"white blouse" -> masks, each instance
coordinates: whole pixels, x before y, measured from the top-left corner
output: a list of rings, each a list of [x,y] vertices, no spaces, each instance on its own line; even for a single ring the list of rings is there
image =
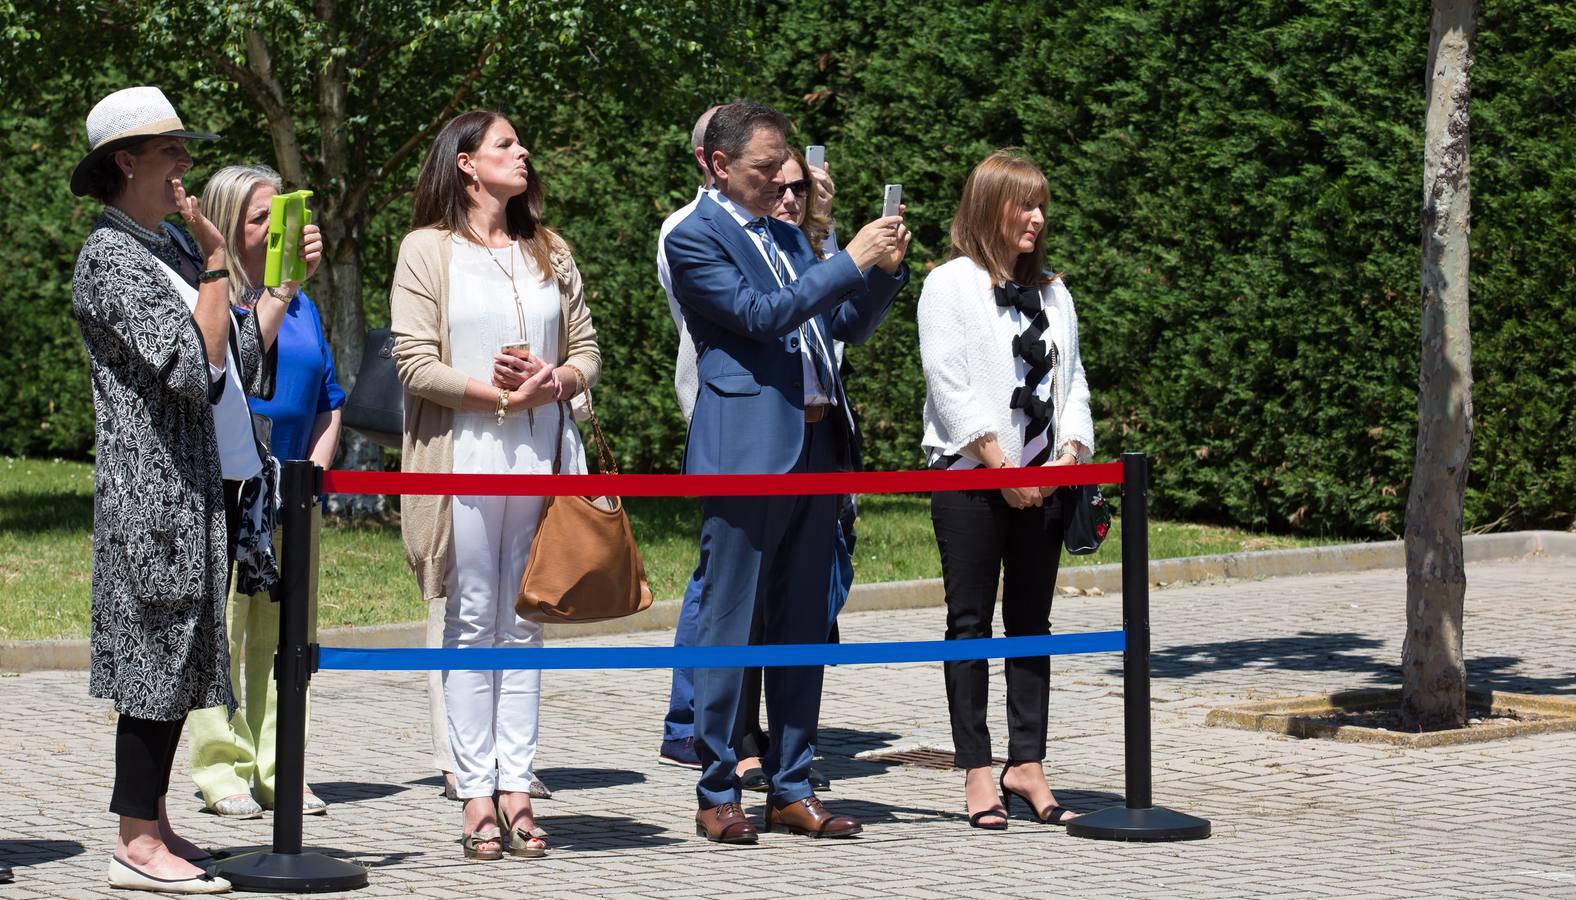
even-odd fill
[[[1012,339],[1023,330],[1017,309],[997,306],[990,274],[967,257],[959,257],[932,270],[925,280],[917,310],[921,358],[926,381],[923,446],[930,460],[962,453],[965,446],[986,435],[994,435],[1006,458],[1016,466],[1022,454],[1022,435],[1029,418],[1023,410],[1009,407],[1013,391],[1024,383],[1023,363],[1012,352]],[[1044,340],[1056,346],[1053,452],[1048,462],[1072,451],[1070,442],[1080,443],[1079,462],[1089,462],[1095,448],[1087,382],[1079,353],[1077,317],[1072,298],[1059,278],[1041,287],[1041,298],[1048,322]]]
[[[546,360],[558,359],[561,305],[557,284],[549,272],[545,278],[516,243],[508,248],[487,248],[454,235],[449,275],[450,293],[449,316],[451,364],[456,370],[485,383],[491,383],[494,357],[505,344],[527,339],[532,354]],[[490,411],[481,414],[491,418]]]
[[[245,392],[240,380],[239,365],[230,352],[226,333],[226,363],[223,371],[216,373],[213,364],[208,365],[211,380],[225,379],[220,402],[213,407],[213,417],[223,480],[242,481],[255,477],[263,469]],[[161,264],[171,283],[189,309],[194,312],[198,301],[198,291],[161,260]],[[226,323],[231,328],[236,328],[233,311]]]

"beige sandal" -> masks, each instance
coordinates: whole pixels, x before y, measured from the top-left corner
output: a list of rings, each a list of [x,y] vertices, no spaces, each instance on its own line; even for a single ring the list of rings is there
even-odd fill
[[[488,861],[500,860],[503,856],[503,844],[501,832],[495,826],[463,834],[461,840],[464,858],[469,859]],[[491,850],[479,849],[479,845],[488,843],[498,844],[498,848]]]
[[[545,856],[548,848],[546,840],[548,833],[538,826],[527,829],[517,826],[513,827],[500,807],[497,812],[498,819],[502,827],[508,834],[509,854],[518,858],[540,858]]]

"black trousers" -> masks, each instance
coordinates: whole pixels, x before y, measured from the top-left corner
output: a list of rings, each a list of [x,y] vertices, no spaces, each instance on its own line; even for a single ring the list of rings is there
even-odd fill
[[[159,800],[167,794],[171,771],[185,717],[172,721],[157,721],[122,715],[117,718],[116,732],[115,781],[109,810],[116,815],[152,821],[159,817]]]
[[[1043,506],[1019,510],[1009,506],[998,490],[933,493],[932,519],[940,553],[947,610],[946,640],[991,638],[999,582],[1002,587],[1002,625],[1006,637],[1048,635],[1049,618],[1062,541],[1060,492],[1047,499]],[[991,765],[993,757],[987,724],[989,667],[987,659],[944,662],[944,676],[955,749],[954,766],[966,769]],[[1049,690],[1049,657],[1005,659],[1009,760],[1015,762],[1045,759]]]
[[[116,815],[145,820],[157,820],[159,800],[167,794],[173,764],[186,716],[170,721],[151,720],[122,715],[117,717],[115,755],[115,778],[109,810]],[[240,513],[239,496],[241,482],[227,479],[224,483],[228,557],[233,562]],[[229,587],[229,566],[226,566],[226,595]]]

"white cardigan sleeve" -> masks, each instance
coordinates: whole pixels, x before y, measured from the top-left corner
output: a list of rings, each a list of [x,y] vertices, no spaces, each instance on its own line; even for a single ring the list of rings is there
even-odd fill
[[[982,324],[972,312],[981,303],[959,274],[972,274],[972,270],[942,267],[932,271],[925,281],[917,307],[917,321],[922,365],[926,382],[927,394],[946,453],[955,453],[976,439],[995,432],[995,418],[992,405],[979,396],[970,376],[978,370],[978,361],[970,359],[969,347],[977,339]]]
[[[1078,319],[1072,297],[1060,280],[1053,283],[1053,291],[1064,305],[1069,348],[1067,363],[1062,367],[1067,386],[1060,389],[1064,395],[1057,425],[1057,444],[1055,457],[1064,455],[1068,442],[1075,441],[1082,445],[1082,452],[1077,454],[1079,463],[1087,463],[1092,459],[1095,446],[1090,402],[1090,392],[1081,359]]]

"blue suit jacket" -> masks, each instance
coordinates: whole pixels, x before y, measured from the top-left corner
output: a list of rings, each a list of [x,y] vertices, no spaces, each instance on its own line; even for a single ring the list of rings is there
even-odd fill
[[[906,266],[894,278],[875,266],[862,276],[846,251],[819,262],[799,229],[768,217],[769,231],[799,277],[793,284],[782,287],[748,234],[723,207],[707,196],[668,236],[665,247],[672,274],[674,291],[697,349],[699,390],[687,442],[684,467],[687,473],[782,473],[791,470],[800,454],[804,431],[804,385],[798,327],[815,316],[825,338],[859,344],[869,339],[890,308],[892,299],[907,280]],[[838,378],[838,402],[848,409]],[[846,429],[846,417],[836,413],[832,418]]]

